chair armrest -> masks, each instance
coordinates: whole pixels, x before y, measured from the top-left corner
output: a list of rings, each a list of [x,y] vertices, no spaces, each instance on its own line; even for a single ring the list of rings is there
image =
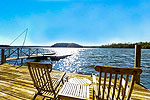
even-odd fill
[[[94,85],[95,83],[96,85],[96,76],[94,75],[92,75]]]
[[[55,87],[55,91],[56,90],[58,86],[59,86],[62,81],[63,83],[63,79],[66,74],[66,72],[63,72],[63,73],[59,79],[58,82],[57,86]]]
[[[61,82],[66,74],[66,72],[63,72],[63,73],[58,81],[60,81]]]
[[[93,81],[93,90],[97,97],[98,93],[98,90],[96,77],[95,75],[92,75]]]

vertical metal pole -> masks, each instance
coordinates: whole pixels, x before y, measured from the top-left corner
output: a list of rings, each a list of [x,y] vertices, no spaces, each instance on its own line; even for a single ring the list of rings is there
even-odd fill
[[[20,56],[21,58],[23,54],[22,51],[23,48],[20,48]]]
[[[43,48],[42,49],[42,54],[44,57],[45,52]]]
[[[10,48],[8,48],[8,55],[10,55]]]
[[[36,55],[38,55],[38,48],[37,51]]]
[[[23,48],[20,48],[20,57],[24,56],[23,55]],[[23,58],[21,58],[21,67],[23,64]]]
[[[19,59],[19,48],[17,48],[17,59]]]
[[[136,68],[140,68],[141,66],[141,45],[135,45],[135,62],[134,67]],[[140,84],[140,75],[137,75],[136,82],[138,84]]]
[[[29,47],[29,51],[28,56],[30,59],[30,54],[31,56],[30,52],[31,54],[30,50],[31,50]]]
[[[21,58],[21,67],[23,64],[23,58]]]
[[[7,63],[6,62],[5,52],[4,49],[1,49],[1,64]]]
[[[43,49],[43,54],[47,53],[45,51],[45,49]],[[45,55],[43,55],[43,56],[44,56]]]

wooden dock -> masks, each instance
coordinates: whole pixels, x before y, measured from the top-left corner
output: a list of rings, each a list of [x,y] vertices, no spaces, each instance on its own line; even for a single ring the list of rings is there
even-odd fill
[[[0,57],[1,64],[7,63],[5,62],[9,60],[21,59],[33,57],[40,56],[45,56],[43,55],[50,52],[48,51],[50,50],[44,49],[40,48],[42,49],[36,48],[14,48],[11,47],[7,48],[1,48],[1,59]]]
[[[0,63],[3,64],[7,62],[8,61],[12,60],[16,60],[21,59],[21,66],[23,62],[22,63],[22,59],[26,59],[30,58],[30,59],[34,58],[33,59],[43,58],[47,58],[49,57],[53,62],[53,60],[57,60],[57,61],[64,58],[68,56],[71,56],[71,54],[69,55],[59,55],[54,52],[50,52],[48,49],[44,49],[40,48],[42,49],[36,48],[23,48],[25,49],[19,48],[1,48]]]
[[[31,100],[33,97],[36,90],[33,85],[33,83],[29,74],[28,70],[26,66],[23,66],[17,69],[15,68],[19,67],[15,65],[3,64],[4,65],[0,65],[0,100]],[[147,89],[141,86],[142,85],[135,84],[134,87],[133,91],[132,96],[131,95],[132,100],[150,100],[150,90]],[[75,74],[71,73],[67,73],[67,74],[69,77],[70,78],[76,77],[79,78],[86,78],[92,81],[92,77],[88,75]],[[55,70],[51,72],[54,74],[61,73],[61,71],[57,71]],[[90,100],[94,99],[92,97],[92,90],[90,90]],[[36,100],[40,100],[44,97],[37,96]]]

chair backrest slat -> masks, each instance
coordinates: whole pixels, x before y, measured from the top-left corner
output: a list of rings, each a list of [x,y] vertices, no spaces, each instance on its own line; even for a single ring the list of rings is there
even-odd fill
[[[115,77],[113,89],[112,99],[114,99],[116,87],[117,79],[117,74],[115,74]]]
[[[107,73],[104,73],[104,83],[103,90],[102,99],[104,99],[105,92],[106,84]]]
[[[123,75],[121,74],[119,85],[119,88],[117,96],[117,100],[119,99],[121,89],[122,85],[122,81]]]
[[[45,88],[52,91],[52,88],[50,84],[51,84],[50,81],[51,83],[50,79],[51,80],[48,75],[50,73],[47,73],[49,71],[46,69],[43,70],[46,72],[45,74],[46,82],[46,87]]]
[[[96,65],[95,68],[95,70],[99,72],[99,82],[98,95],[98,99],[107,99],[116,100],[120,99],[124,100],[125,99],[129,100],[130,99],[134,84],[135,79],[137,74],[141,74],[142,72],[143,71],[139,68],[135,68],[121,67],[116,67],[106,66]],[[102,80],[101,76],[102,78],[102,73],[104,73],[104,78],[103,83],[105,84],[102,84]],[[107,74],[110,77],[108,78],[107,79]],[[129,77],[131,76],[131,80],[128,79],[130,79]],[[129,84],[128,80],[129,81],[131,82]],[[125,79],[124,81],[124,77],[125,75]],[[114,79],[111,78],[114,77]]]
[[[44,86],[47,81],[46,82],[46,78],[44,74],[45,74],[45,72],[43,68],[40,68],[41,76],[42,85]],[[46,84],[45,89],[48,90],[48,86]]]
[[[41,84],[38,82],[38,78],[36,74],[36,69],[31,67],[29,68],[32,69],[31,74],[32,72],[33,80],[35,80],[34,84],[35,83],[36,84],[36,88],[39,89],[38,86]]]
[[[53,93],[55,93],[52,83],[51,79],[52,81],[52,79],[49,73],[47,73],[46,77],[47,76],[48,76],[49,82],[48,81],[49,87],[51,88],[50,91],[51,89]],[[46,71],[49,72],[49,69],[46,69]],[[47,67],[48,67],[48,66],[47,65]]]
[[[136,74],[131,77],[131,79],[130,86],[128,94],[127,99],[128,100],[130,99],[133,88],[134,84],[134,82],[136,78],[137,73],[135,73]]]
[[[126,89],[128,92],[127,88],[129,87],[127,87],[129,78],[129,75],[126,75],[125,84],[124,89],[122,89],[123,97],[122,95],[122,100],[124,99],[125,95],[128,95],[126,93]]]
[[[38,82],[40,85],[41,88],[43,85],[42,80],[39,69],[40,68],[36,68],[35,72],[36,70],[36,74],[38,78]]]
[[[31,77],[34,83],[34,86],[37,87],[37,83],[38,84],[36,79],[35,77],[34,79],[35,75],[32,68],[31,68],[29,64],[28,70],[29,68],[29,73],[32,73]]]
[[[108,91],[107,100],[109,97],[111,85],[112,74],[110,72],[109,77],[109,82]]]
[[[101,84],[101,76],[102,74],[100,70],[99,75],[99,83],[98,92],[98,96],[102,95],[101,94],[101,86],[100,88]]]

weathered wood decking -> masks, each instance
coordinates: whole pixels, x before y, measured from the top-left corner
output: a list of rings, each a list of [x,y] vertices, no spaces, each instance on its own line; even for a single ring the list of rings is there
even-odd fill
[[[19,66],[14,65],[2,64],[4,65],[0,65],[0,100],[14,100],[18,99],[23,100],[28,100],[32,99],[36,90],[33,85],[33,83],[29,74],[27,67],[23,66],[17,69],[15,69]],[[132,99],[135,100],[149,100],[150,98],[150,91],[139,85],[135,84],[134,89],[132,95]],[[88,75],[75,74],[71,73],[67,73],[69,77],[70,78],[74,77],[83,78],[87,78],[92,81],[92,77]],[[57,70],[51,72],[55,73],[54,74],[58,73],[62,73],[59,71],[55,71]],[[37,100],[41,100],[43,98],[39,96],[38,95]],[[90,95],[90,99],[92,99],[92,95]]]

